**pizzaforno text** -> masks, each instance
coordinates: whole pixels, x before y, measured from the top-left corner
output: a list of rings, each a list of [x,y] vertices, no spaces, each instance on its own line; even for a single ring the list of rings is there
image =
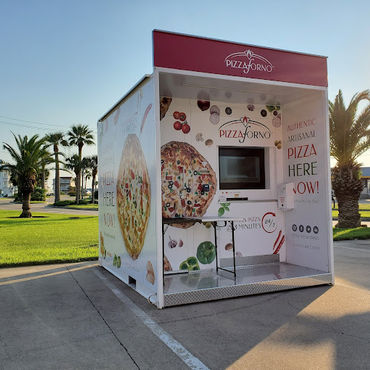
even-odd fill
[[[229,138],[240,138],[239,142],[242,143],[244,142],[246,138],[251,139],[269,139],[271,136],[271,132],[267,131],[267,130],[262,132],[262,131],[249,130],[250,126],[247,126],[244,130],[230,129],[220,129],[219,132],[220,137]]]
[[[243,61],[226,59],[225,62],[226,63],[226,67],[229,67],[239,69],[243,69],[243,72],[247,74],[251,71],[257,71],[272,72],[273,67],[271,66],[273,65],[254,63],[251,59],[247,62]]]

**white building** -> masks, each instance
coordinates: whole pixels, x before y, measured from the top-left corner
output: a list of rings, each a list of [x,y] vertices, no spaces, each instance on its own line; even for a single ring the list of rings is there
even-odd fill
[[[0,196],[5,197],[13,196],[15,191],[15,188],[10,181],[10,175],[9,171],[3,170],[4,171],[0,171]]]
[[[66,193],[70,190],[73,185],[74,187],[74,183],[72,177],[71,177],[65,176],[67,177],[60,177],[60,191]],[[55,189],[55,179],[53,179],[53,192]]]

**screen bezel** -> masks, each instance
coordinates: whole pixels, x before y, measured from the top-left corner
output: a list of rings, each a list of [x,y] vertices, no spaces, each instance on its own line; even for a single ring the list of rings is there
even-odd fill
[[[231,147],[220,146],[218,149],[219,175],[219,190],[243,190],[266,189],[266,177],[265,173],[266,169],[265,158],[265,149],[262,147]],[[227,156],[250,157],[258,157],[260,163],[259,174],[260,180],[253,182],[245,182],[241,181],[237,182],[221,182],[221,167],[220,162],[221,156]]]

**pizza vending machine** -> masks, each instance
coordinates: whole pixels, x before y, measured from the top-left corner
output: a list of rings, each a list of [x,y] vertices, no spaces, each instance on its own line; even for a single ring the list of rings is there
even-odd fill
[[[330,195],[329,137],[327,103],[327,70],[325,57],[209,39],[155,30],[153,35],[154,68],[151,75],[146,75],[98,121],[99,189],[99,260],[101,265],[160,308],[171,306],[323,284],[334,284]]]

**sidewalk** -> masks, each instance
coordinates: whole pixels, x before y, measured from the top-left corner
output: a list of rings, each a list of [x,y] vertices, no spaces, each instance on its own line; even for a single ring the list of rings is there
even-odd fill
[[[174,307],[158,310],[126,285],[92,262],[86,263],[27,267],[0,270],[0,369],[49,369],[54,368],[103,369],[187,369],[185,365],[176,354],[149,329],[140,313],[145,312],[146,321],[155,323],[210,369],[336,369],[364,369],[369,367],[370,318],[370,241],[334,242],[336,281],[335,287],[327,285],[281,292]]]

